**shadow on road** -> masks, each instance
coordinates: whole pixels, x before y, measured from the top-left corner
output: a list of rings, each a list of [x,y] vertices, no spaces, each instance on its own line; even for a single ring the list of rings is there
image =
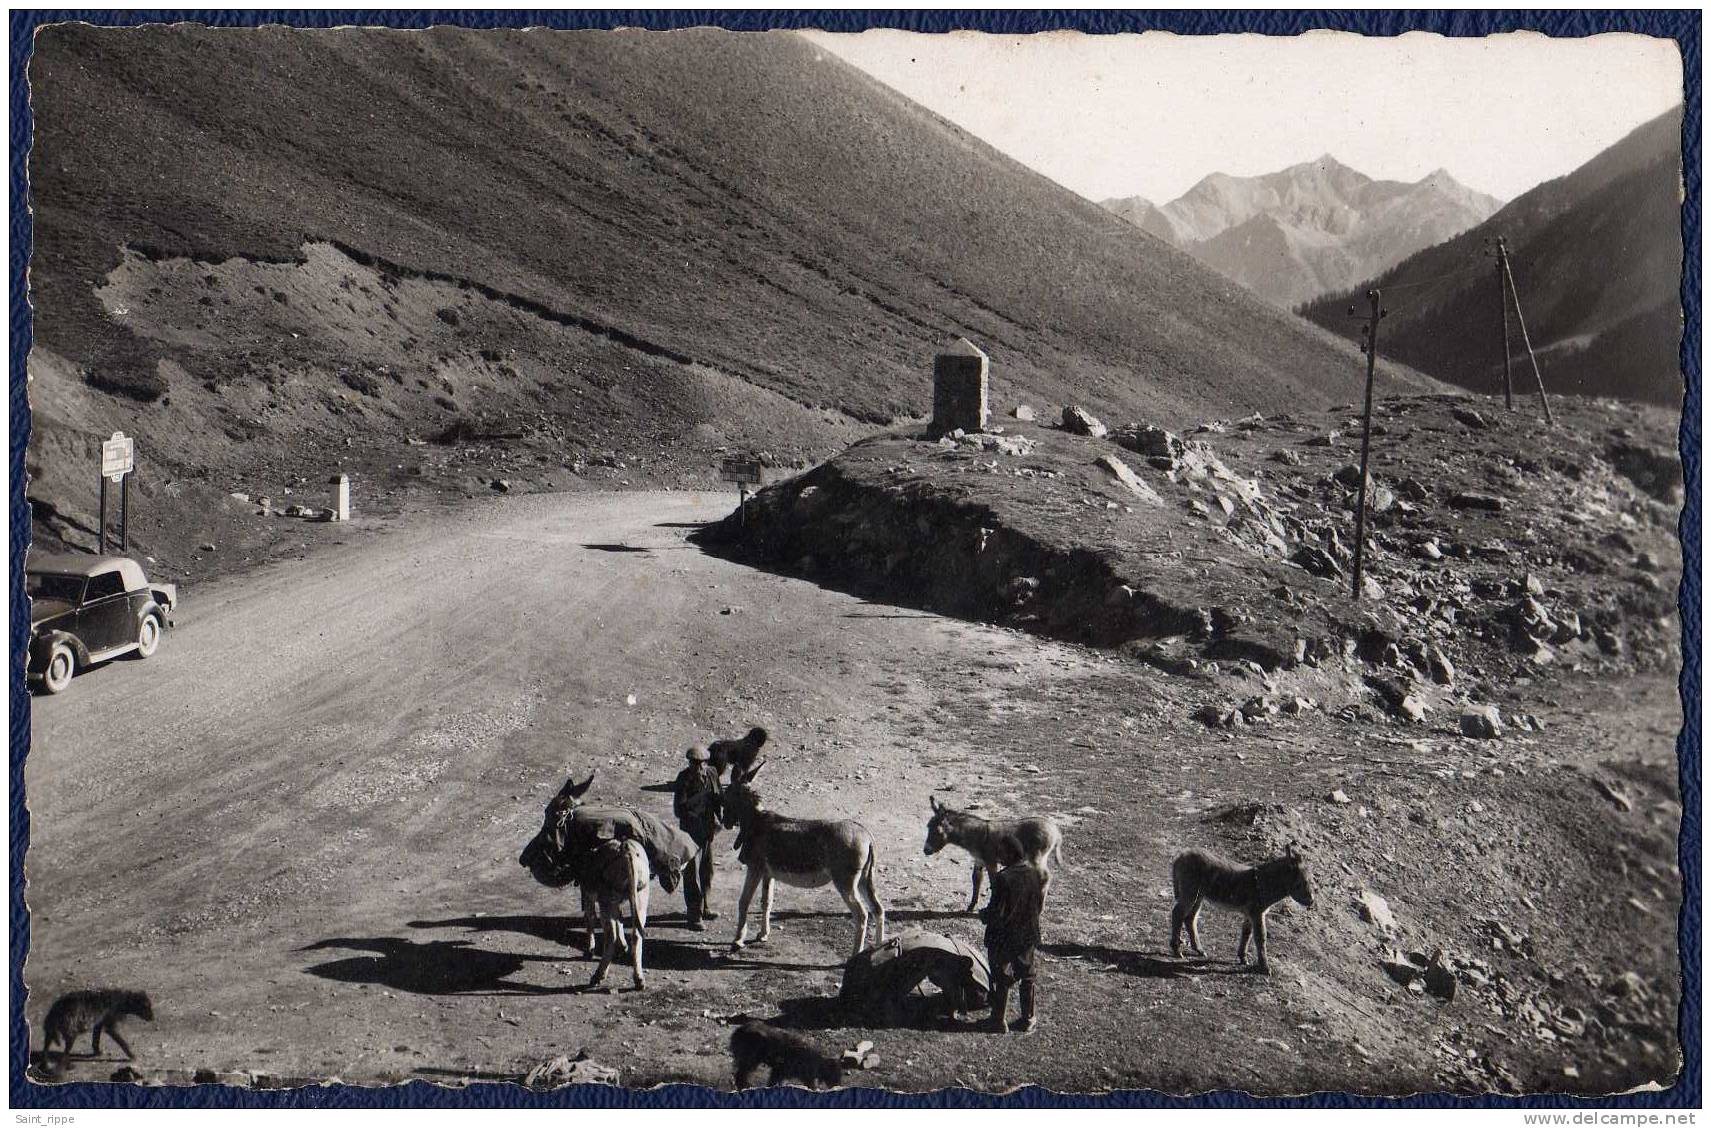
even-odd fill
[[[1247,971],[1239,965],[1212,964],[1206,959],[1176,959],[1103,946],[1067,943],[1040,945],[1039,950],[1045,954],[1064,959],[1081,959],[1105,965],[1110,969],[1137,976],[1172,979],[1196,977],[1207,974],[1233,974]]]
[[[474,994],[503,995],[561,994],[563,990],[507,981],[508,977],[523,969],[528,962],[562,963],[556,957],[515,955],[476,948],[464,940],[419,942],[397,937],[327,939],[298,950],[348,949],[375,953],[335,960],[305,968],[306,973],[339,982],[376,984],[404,992],[431,995]]]
[[[655,523],[654,528],[688,529],[703,529],[715,523],[710,521],[668,522]]]
[[[654,551],[649,548],[617,543],[587,543],[582,545],[583,549],[611,553],[629,553],[648,554]]]

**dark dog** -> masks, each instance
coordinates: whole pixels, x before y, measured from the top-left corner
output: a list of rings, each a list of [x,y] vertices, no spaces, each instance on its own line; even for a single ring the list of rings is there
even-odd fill
[[[63,1072],[69,1061],[73,1041],[87,1031],[91,1034],[92,1050],[95,1055],[100,1055],[102,1034],[107,1033],[130,1060],[135,1056],[117,1030],[119,1018],[130,1016],[153,1022],[154,1016],[148,995],[142,992],[113,989],[72,991],[61,996],[52,1004],[44,1020],[43,1064],[47,1065],[49,1052],[56,1042],[62,1043],[58,1072]]]
[[[707,746],[714,767],[722,774],[729,767],[735,769],[734,778],[747,773],[753,766],[768,738],[768,733],[764,728],[754,727],[741,739],[727,739],[715,741]]]
[[[781,1030],[760,1021],[753,1021],[739,1028],[732,1035],[730,1044],[734,1069],[735,1087],[740,1090],[750,1087],[752,1073],[762,1065],[769,1066],[769,1086],[795,1082],[809,1088],[835,1087],[841,1083],[843,1067],[838,1060],[827,1056],[805,1039],[793,1033]]]

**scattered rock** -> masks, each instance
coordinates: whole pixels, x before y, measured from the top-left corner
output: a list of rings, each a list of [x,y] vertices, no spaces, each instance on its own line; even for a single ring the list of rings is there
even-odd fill
[[[1478,412],[1468,408],[1456,408],[1452,413],[1455,419],[1471,429],[1482,430],[1488,427],[1488,423]]]
[[[1104,438],[1108,432],[1108,428],[1088,411],[1076,405],[1065,406],[1063,411],[1062,424],[1063,429],[1071,433],[1096,438]]]
[[[1332,431],[1326,434],[1314,436],[1306,440],[1305,445],[1315,447],[1330,447],[1335,445],[1340,436],[1340,432]]]
[[[1501,512],[1504,507],[1503,499],[1489,495],[1470,492],[1458,493],[1451,497],[1449,503],[1452,508],[1477,510],[1493,512]]]
[[[251,500],[250,494],[243,492],[231,492],[228,496],[232,499],[242,503],[248,504]]]
[[[199,545],[199,550],[203,552],[213,552],[217,551],[217,546],[213,543],[203,543]]]
[[[1302,466],[1303,461],[1299,454],[1290,448],[1281,448],[1272,452],[1269,457],[1271,461],[1294,467]]]
[[[1417,555],[1424,559],[1436,561],[1443,559],[1443,554],[1435,537],[1419,545],[1417,549]]]
[[[1339,805],[1346,805],[1352,802],[1345,792],[1340,789],[1336,789],[1331,792],[1327,798],[1332,802]]]
[[[494,492],[507,493],[512,489],[511,484],[508,480],[502,479],[498,479],[490,482],[490,487]]]
[[[1362,597],[1370,601],[1381,601],[1384,597],[1384,588],[1368,573],[1362,577]]]
[[[1019,421],[1026,422],[1032,422],[1036,421],[1036,414],[1033,408],[1027,405],[1019,405],[1013,409],[1012,416]]]
[[[1420,698],[1412,694],[1407,694],[1401,699],[1396,708],[1397,715],[1412,723],[1424,723],[1426,716],[1426,708]]]
[[[1462,713],[1459,720],[1460,731],[1463,736],[1479,739],[1496,739],[1501,736],[1503,728],[1499,711],[1496,706],[1473,706],[1469,705]]]
[[[1359,466],[1352,464],[1348,464],[1339,468],[1332,476],[1334,481],[1351,489],[1357,489],[1361,482],[1361,472]]]
[[[1371,891],[1363,889],[1357,896],[1357,909],[1362,920],[1375,925],[1384,933],[1388,934],[1396,932],[1397,924],[1385,898]]]
[[[1423,981],[1426,992],[1447,1002],[1454,999],[1457,988],[1457,980],[1453,971],[1446,964],[1442,950],[1434,953],[1424,970]]]
[[[1311,545],[1303,545],[1291,555],[1290,561],[1311,574],[1329,579],[1336,579],[1341,577],[1341,569],[1336,560],[1322,549]]]
[[[1450,685],[1454,683],[1456,671],[1452,662],[1441,650],[1434,646],[1427,650],[1427,673],[1435,684]]]

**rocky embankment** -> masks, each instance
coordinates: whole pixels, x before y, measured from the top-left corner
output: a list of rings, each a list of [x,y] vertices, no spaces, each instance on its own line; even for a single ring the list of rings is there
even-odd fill
[[[1319,413],[1210,422],[1181,435],[1144,423],[1107,427],[1076,407],[1056,426],[1007,417],[989,433],[928,440],[894,433],[860,442],[826,465],[762,491],[738,514],[699,535],[709,547],[860,594],[1123,651],[1174,673],[1216,672],[1218,664],[1250,663],[1267,692],[1207,714],[1208,724],[1242,724],[1276,712],[1321,707],[1369,709],[1414,722],[1433,714],[1481,730],[1506,721],[1483,710],[1481,688],[1563,666],[1617,674],[1679,663],[1675,602],[1681,563],[1676,527],[1683,493],[1673,417],[1659,410],[1605,401],[1559,402],[1556,426],[1478,398],[1432,395],[1387,400],[1376,407],[1362,598],[1352,596],[1360,421],[1354,405]]]

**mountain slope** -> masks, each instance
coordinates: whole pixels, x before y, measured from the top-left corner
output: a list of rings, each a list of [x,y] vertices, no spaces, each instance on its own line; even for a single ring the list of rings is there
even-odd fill
[[[1382,353],[1481,393],[1502,390],[1502,332],[1498,282],[1484,240],[1505,235],[1526,322],[1548,390],[1678,403],[1683,389],[1679,363],[1681,332],[1681,111],[1679,107],[1642,126],[1576,171],[1529,191],[1472,230],[1410,258],[1355,289],[1383,288],[1390,314],[1383,327]],[[1332,295],[1305,308],[1308,317],[1339,332],[1348,332],[1347,296]],[[1518,331],[1511,321],[1518,387],[1533,384]]]
[[[1159,208],[1139,198],[1106,201],[1103,205],[1131,223],[1164,238],[1276,304],[1291,307],[1332,290],[1340,290],[1481,221],[1497,209],[1500,202],[1461,185],[1441,169],[1413,184],[1371,179],[1327,156],[1270,174],[1245,178],[1213,173],[1181,197]]]
[[[216,30],[180,26],[108,30],[65,24],[40,33],[30,68],[36,131],[30,166],[37,243],[31,278],[39,350],[31,363],[37,427],[31,495],[88,514],[94,498],[81,460],[90,437],[120,427],[142,436],[144,461],[178,476],[249,485],[277,496],[280,476],[321,474],[374,450],[372,473],[394,473],[411,437],[520,434],[525,489],[600,457],[656,482],[701,475],[721,446],[760,447],[806,459],[840,448],[865,427],[928,408],[932,352],[963,335],[993,356],[996,403],[1081,401],[1115,417],[1184,421],[1350,398],[1359,360],[1344,342],[1284,315],[791,34]]]

